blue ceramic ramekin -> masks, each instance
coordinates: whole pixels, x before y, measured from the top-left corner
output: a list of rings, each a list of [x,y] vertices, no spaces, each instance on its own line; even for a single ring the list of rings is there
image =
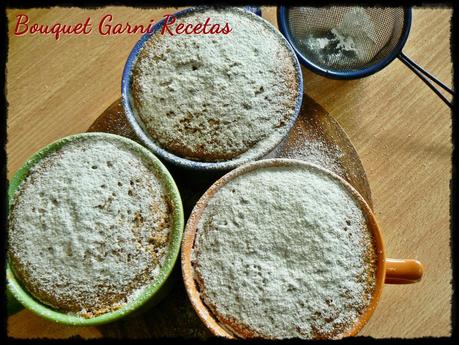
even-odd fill
[[[256,157],[240,158],[237,157],[231,160],[214,162],[205,162],[192,160],[181,157],[171,153],[159,146],[144,128],[141,119],[135,112],[130,94],[131,88],[131,72],[135,64],[138,55],[146,42],[158,31],[162,29],[165,19],[163,19],[155,24],[150,32],[143,35],[133,48],[126,62],[122,76],[122,103],[128,120],[139,139],[143,142],[144,145],[161,158],[177,166],[188,169],[204,171],[227,171],[250,161],[260,159],[274,149],[278,143],[274,143],[273,147],[268,147]],[[295,107],[289,122],[286,127],[286,136],[298,117],[302,101],[303,91],[303,78],[300,64],[292,47],[280,32],[271,24],[251,11],[239,8],[234,10],[243,12],[250,16],[253,16],[253,20],[262,21],[272,30],[287,47],[293,59],[295,66],[298,89],[297,88],[298,95],[296,100]],[[186,15],[194,11],[202,11],[208,7],[201,6],[183,10],[173,14],[177,19]]]

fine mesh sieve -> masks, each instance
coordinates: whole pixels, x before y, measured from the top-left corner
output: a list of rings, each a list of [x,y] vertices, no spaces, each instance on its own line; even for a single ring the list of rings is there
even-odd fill
[[[423,69],[402,53],[402,49],[408,37],[412,17],[411,10],[399,7],[370,7],[348,6],[308,7],[292,7],[278,6],[278,22],[280,30],[293,47],[301,63],[306,67],[317,73],[327,77],[338,79],[353,79],[368,76],[382,69],[397,57],[412,70],[446,103],[451,106],[451,102],[433,85],[431,81],[453,95],[454,91]]]

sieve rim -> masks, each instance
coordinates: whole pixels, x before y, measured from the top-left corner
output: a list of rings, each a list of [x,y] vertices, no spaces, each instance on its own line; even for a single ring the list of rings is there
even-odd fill
[[[366,77],[379,71],[391,63],[401,52],[408,38],[412,21],[412,7],[404,7],[404,21],[401,35],[399,40],[391,52],[377,62],[366,67],[353,71],[339,71],[326,69],[316,64],[309,59],[305,57],[301,51],[294,42],[287,22],[288,6],[280,5],[277,9],[277,20],[279,30],[290,44],[295,52],[301,64],[310,70],[322,76],[334,79],[356,79]]]

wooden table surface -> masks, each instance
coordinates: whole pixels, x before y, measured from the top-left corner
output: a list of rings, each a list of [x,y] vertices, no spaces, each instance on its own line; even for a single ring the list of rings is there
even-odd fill
[[[423,262],[426,274],[420,283],[402,286],[389,285],[385,287],[378,308],[360,335],[378,337],[402,337],[447,336],[451,334],[451,278],[450,222],[451,136],[451,113],[448,107],[400,61],[396,60],[385,69],[370,77],[352,81],[338,81],[325,79],[303,68],[305,92],[325,108],[343,127],[353,142],[366,170],[372,191],[375,213],[384,234],[388,256],[399,258],[416,258]],[[9,46],[7,66],[8,132],[8,177],[12,176],[28,156],[48,143],[64,136],[85,131],[104,110],[120,96],[120,79],[125,60],[139,35],[100,36],[96,31],[89,35],[63,37],[58,41],[48,36],[16,36],[12,35],[16,22],[16,15],[26,13],[32,23],[76,23],[85,20],[89,15],[95,23],[106,14],[112,14],[114,22],[149,23],[150,19],[159,20],[165,13],[172,13],[177,9],[138,9],[123,7],[108,7],[97,9],[61,8],[20,10],[8,9],[9,27]],[[414,8],[413,13],[413,24],[404,52],[447,84],[452,85],[452,66],[450,50],[450,22],[453,11],[449,8]],[[8,319],[8,334],[12,337],[24,338],[39,337],[60,338],[79,335],[85,338],[101,337],[102,333],[95,327],[81,328],[65,327],[44,320],[27,311],[22,311]],[[276,25],[275,7],[263,7],[263,16]]]

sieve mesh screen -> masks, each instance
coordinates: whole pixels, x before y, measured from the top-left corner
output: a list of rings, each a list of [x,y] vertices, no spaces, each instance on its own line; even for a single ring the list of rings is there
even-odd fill
[[[405,17],[403,8],[331,6],[332,7],[292,7],[288,8],[286,17],[292,43],[305,59],[324,69],[339,72],[350,72],[366,68],[383,60],[395,49],[402,36]]]

